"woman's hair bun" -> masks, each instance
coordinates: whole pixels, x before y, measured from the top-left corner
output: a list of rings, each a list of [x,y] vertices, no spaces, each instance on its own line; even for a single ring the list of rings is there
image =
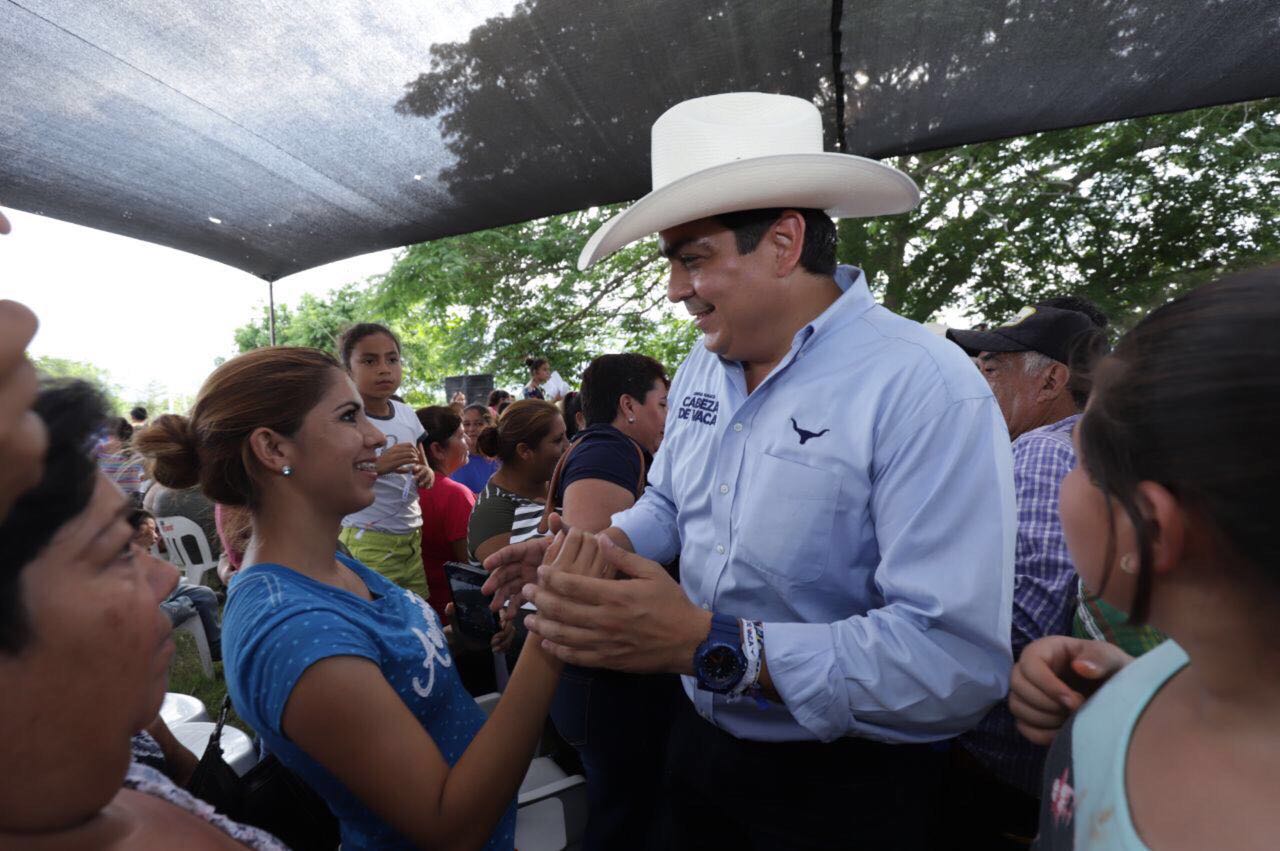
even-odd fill
[[[148,465],[152,478],[164,486],[176,489],[185,489],[198,485],[200,476],[199,443],[190,418],[174,414],[165,414],[153,421],[151,425],[136,434],[133,440],[133,449],[148,459]]]
[[[499,456],[501,448],[501,437],[497,426],[491,425],[485,427],[476,438],[476,449],[483,455],[489,458],[495,458]]]

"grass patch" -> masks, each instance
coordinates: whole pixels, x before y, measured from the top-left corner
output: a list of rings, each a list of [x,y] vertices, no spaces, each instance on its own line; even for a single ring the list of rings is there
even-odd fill
[[[168,691],[191,695],[201,700],[205,705],[212,720],[216,721],[216,717],[227,691],[222,662],[218,661],[213,663],[215,678],[211,680],[205,676],[200,663],[194,637],[187,631],[175,631],[174,637],[177,648],[169,673]],[[234,708],[229,712],[227,723],[251,735],[253,731],[238,717]]]

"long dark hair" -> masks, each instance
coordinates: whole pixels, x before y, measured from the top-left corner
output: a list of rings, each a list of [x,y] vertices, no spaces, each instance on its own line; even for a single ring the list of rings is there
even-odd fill
[[[1157,309],[1120,340],[1113,354],[1099,364],[1090,405],[1078,427],[1085,469],[1110,502],[1118,503],[1137,530],[1139,565],[1130,622],[1143,623],[1149,612],[1152,575],[1152,539],[1137,499],[1137,486],[1145,480],[1160,483],[1212,526],[1223,548],[1223,560],[1275,573],[1272,578],[1280,581],[1280,538],[1274,531],[1277,510],[1276,483],[1280,478],[1280,454],[1273,432],[1280,419],[1280,349],[1275,340],[1280,328],[1280,265],[1207,284]],[[1114,560],[1114,528],[1108,545],[1107,564]]]
[[[337,341],[337,347],[342,364],[349,372],[351,368],[351,357],[357,344],[364,338],[377,334],[384,334],[392,340],[398,353],[402,350],[398,336],[383,324],[367,322],[353,325],[344,330]]]
[[[435,471],[441,470],[429,450],[433,444],[444,446],[461,426],[462,419],[451,407],[441,406],[429,406],[417,410],[416,415],[425,432],[419,439],[426,452],[428,462]]]
[[[19,497],[7,516],[0,518],[0,579],[0,654],[12,654],[21,650],[31,638],[31,627],[23,597],[21,572],[40,552],[63,525],[83,511],[90,501],[99,473],[90,451],[92,434],[105,417],[107,405],[99,391],[84,381],[54,380],[43,385],[34,404],[34,411],[47,427],[48,442],[41,481]]]

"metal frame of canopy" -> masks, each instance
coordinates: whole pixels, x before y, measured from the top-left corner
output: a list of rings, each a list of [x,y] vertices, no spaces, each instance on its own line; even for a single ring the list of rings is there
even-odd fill
[[[177,0],[108,0],[90,5],[51,0],[4,0],[0,13],[0,197],[13,207],[175,247],[244,269],[268,282],[271,340],[275,340],[274,282],[294,272],[361,253],[637,197],[648,188],[648,125],[674,101],[718,91],[752,89],[811,97],[824,114],[828,147],[878,158],[1068,126],[1280,94],[1280,64],[1273,60],[1280,27],[1270,0],[1083,0],[925,0],[907,5],[889,0],[798,0],[791,4],[713,0],[646,0],[590,4],[577,0],[392,0],[372,7],[361,0],[336,0],[321,10],[230,0],[210,8]]]

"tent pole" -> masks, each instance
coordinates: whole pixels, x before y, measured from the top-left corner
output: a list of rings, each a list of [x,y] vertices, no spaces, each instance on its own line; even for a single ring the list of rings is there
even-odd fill
[[[276,317],[274,303],[274,282],[268,279],[269,307],[269,334],[270,344],[273,348],[276,344]]]

